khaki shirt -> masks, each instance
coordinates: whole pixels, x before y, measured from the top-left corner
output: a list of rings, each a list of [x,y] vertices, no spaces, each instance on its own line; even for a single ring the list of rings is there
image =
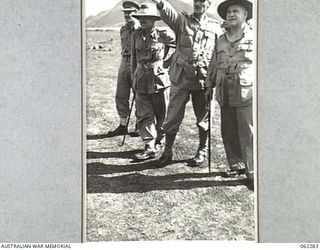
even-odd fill
[[[242,106],[251,105],[252,101],[252,89],[254,81],[254,73],[253,62],[254,58],[253,41],[253,30],[249,25],[245,25],[242,38],[232,43],[227,38],[225,34],[218,39],[216,50],[213,54],[209,69],[209,74],[206,85],[209,87],[216,87],[216,98],[220,105],[228,104],[231,106]]]
[[[126,23],[126,24],[122,26],[120,30],[121,46],[121,53],[122,57],[129,58],[130,60],[131,52],[131,37],[134,30],[138,29],[138,25],[135,23],[134,25]]]
[[[196,90],[203,89],[207,74],[207,70],[214,48],[216,39],[222,32],[220,26],[216,20],[209,18],[205,13],[201,20],[199,20],[193,15],[189,15],[186,13],[178,13],[167,1],[163,0],[158,6],[162,18],[176,34],[177,45],[176,52],[173,57],[170,72],[170,77],[172,84],[183,89]]]
[[[136,92],[141,93],[152,94],[157,92],[161,89],[169,87],[170,83],[168,69],[164,67],[164,61],[168,59],[167,56],[169,49],[175,47],[175,37],[173,33],[167,30],[161,30],[156,27],[148,33],[147,33],[141,28],[134,32],[132,37],[131,52],[131,69],[133,81],[133,87]]]

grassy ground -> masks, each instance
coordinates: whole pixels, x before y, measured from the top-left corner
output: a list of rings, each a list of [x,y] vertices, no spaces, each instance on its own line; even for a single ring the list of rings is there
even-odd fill
[[[160,166],[155,159],[140,163],[133,162],[133,155],[144,148],[140,138],[128,136],[124,147],[119,147],[122,137],[106,138],[105,134],[110,130],[118,126],[118,118],[114,101],[117,71],[120,61],[119,37],[117,32],[87,32],[87,179],[87,241],[144,240],[254,240],[254,193],[245,187],[244,176],[239,176],[235,178],[226,178],[223,174],[227,168],[225,156],[220,134],[220,121],[218,107],[215,112],[212,136],[212,173],[208,174],[208,168],[194,168],[188,166],[188,160],[192,158],[196,152],[198,140],[197,130],[191,104],[187,105],[186,115],[176,139],[174,151],[174,162],[166,167]],[[135,118],[130,123],[129,130],[133,131]]]

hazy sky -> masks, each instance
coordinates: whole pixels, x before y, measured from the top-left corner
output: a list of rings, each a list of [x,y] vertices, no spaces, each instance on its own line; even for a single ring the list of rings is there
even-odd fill
[[[85,2],[85,17],[87,17],[91,15],[96,15],[101,12],[112,8],[119,2],[123,0],[84,0]],[[216,13],[216,9],[219,2],[224,1],[222,0],[215,0],[217,1],[213,1],[213,3],[209,10],[209,11],[213,13],[216,18],[221,21],[219,17]],[[181,0],[181,1],[192,4],[193,0]],[[169,2],[171,1],[175,1],[173,0],[169,0]]]
[[[102,11],[104,11],[110,9],[115,6],[118,2],[123,1],[121,0],[85,0],[85,16],[87,17],[91,15],[95,15]],[[192,3],[193,0],[182,0],[183,2]]]
[[[110,9],[116,5],[117,3],[121,1],[122,0],[85,0],[85,16],[95,15],[102,11],[104,11]]]

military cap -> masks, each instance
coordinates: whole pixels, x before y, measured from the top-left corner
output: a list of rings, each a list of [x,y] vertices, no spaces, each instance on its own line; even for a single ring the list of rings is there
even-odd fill
[[[218,9],[217,11],[221,18],[224,18],[222,19],[226,20],[227,11],[230,6],[235,5],[239,5],[243,7],[247,10],[248,14],[247,19],[248,20],[252,18],[252,4],[250,1],[246,0],[227,0],[219,4]]]
[[[132,15],[134,17],[138,19],[141,17],[151,17],[157,20],[161,20],[161,18],[157,8],[156,4],[152,3],[142,3],[140,6],[140,10],[136,13]]]
[[[138,3],[134,1],[125,1],[122,3],[123,9],[122,7],[122,11],[129,11],[134,12],[138,11],[140,7]]]

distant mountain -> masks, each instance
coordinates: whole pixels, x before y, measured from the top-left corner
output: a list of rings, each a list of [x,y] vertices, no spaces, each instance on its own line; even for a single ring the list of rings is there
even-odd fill
[[[86,20],[86,27],[89,28],[105,28],[103,27],[119,28],[123,25],[124,21],[123,15],[121,10],[122,8],[122,2],[118,2],[112,9],[102,12],[95,16],[89,16]],[[178,11],[185,11],[188,13],[193,13],[193,0],[168,0]],[[218,20],[221,21],[221,19],[218,15],[216,10],[218,5],[218,2],[213,0],[211,5],[208,11],[209,16]],[[164,23],[161,21],[156,24],[164,27]],[[144,0],[135,0],[140,3],[147,2]],[[220,3],[223,0],[219,0]]]

